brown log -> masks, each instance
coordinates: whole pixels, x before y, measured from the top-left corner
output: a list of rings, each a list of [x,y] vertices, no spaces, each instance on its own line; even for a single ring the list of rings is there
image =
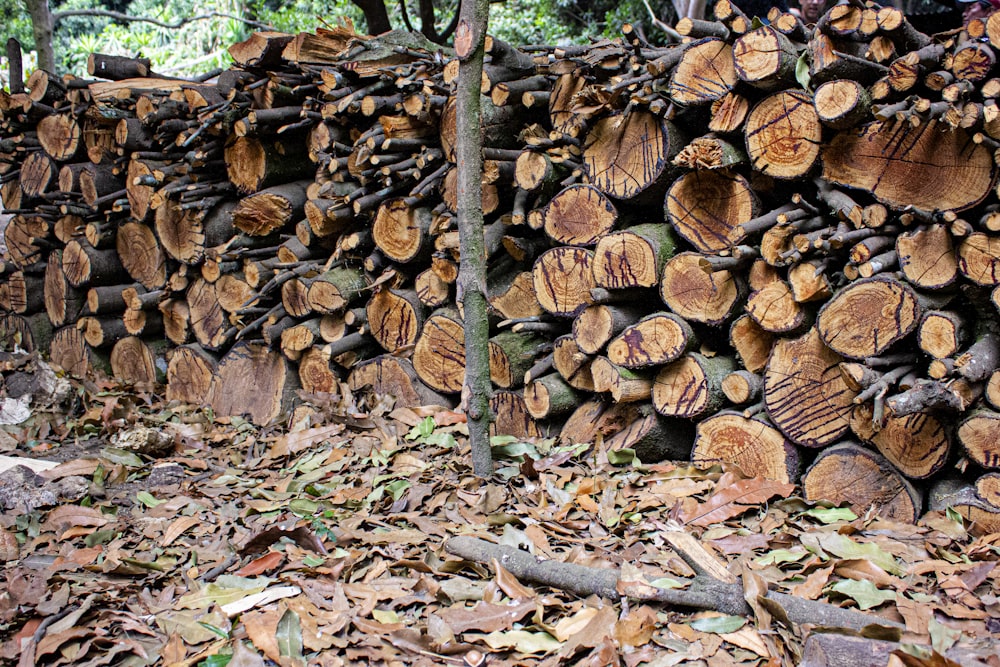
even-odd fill
[[[45,309],[44,285],[46,279],[42,276],[26,274],[21,271],[15,271],[6,276],[6,282],[0,283],[0,309],[20,314],[32,314]]]
[[[583,401],[583,395],[571,386],[556,372],[527,382],[524,389],[524,399],[526,408],[531,416],[537,419],[545,419],[563,414],[577,408]]]
[[[713,171],[698,170],[689,173],[676,180],[667,193],[665,206],[667,219],[681,237],[687,240],[700,252],[712,253],[737,245],[745,238],[745,232],[741,225],[758,216],[758,200],[745,177],[725,170]]]
[[[943,359],[955,355],[966,341],[970,332],[964,317],[960,313],[953,311],[939,311],[931,310],[923,313],[917,332],[917,342],[921,350],[936,359]]]
[[[364,387],[370,387],[377,395],[387,395],[396,397],[396,407],[415,407],[425,405],[435,405],[452,406],[452,400],[432,390],[421,382],[409,360],[389,355],[383,355],[362,362],[353,367],[348,379],[348,384],[352,391],[358,391]]]
[[[116,236],[116,249],[122,265],[130,277],[150,290],[159,289],[166,284],[166,259],[162,249],[153,232],[148,226],[134,222],[126,222],[119,227]]]
[[[46,311],[51,322],[56,327],[75,322],[86,303],[86,296],[84,292],[73,287],[67,279],[62,267],[62,250],[55,250],[50,253],[46,268],[43,291]]]
[[[158,369],[158,353],[162,353],[162,343],[155,351],[141,339],[133,336],[120,339],[114,346],[110,355],[110,362],[113,376],[125,383],[138,387],[152,388],[165,376]],[[160,358],[159,363],[164,363]]]
[[[345,267],[337,267],[304,281],[308,288],[306,299],[309,309],[314,312],[323,313],[330,313],[342,311],[362,295],[369,285],[362,271]]]
[[[803,476],[802,484],[805,497],[812,500],[824,499],[837,504],[848,503],[862,514],[871,511],[886,519],[915,523],[921,508],[921,496],[879,453],[852,443],[842,443],[823,450]]]
[[[622,332],[626,327],[635,322],[644,314],[647,309],[625,305],[595,304],[586,308],[574,319],[572,327],[573,334],[581,351],[587,354],[598,354],[611,339]]]
[[[200,278],[190,284],[187,293],[187,301],[191,330],[198,342],[205,348],[211,350],[218,350],[226,341],[227,321],[216,294],[216,285]]]
[[[594,251],[566,246],[560,246],[546,251],[535,261],[532,272],[534,288],[538,302],[545,311],[561,317],[573,317],[593,302],[590,291],[596,286],[591,268],[594,258]]]
[[[461,318],[455,310],[441,309],[431,315],[424,323],[420,336],[415,345],[412,359],[414,368],[421,380],[434,390],[446,393],[457,393],[461,391],[465,375],[465,349],[464,328]]]
[[[83,145],[81,128],[73,116],[66,114],[53,114],[42,119],[37,126],[37,134],[39,142],[48,156],[57,161],[65,161],[73,159]]]
[[[963,239],[958,248],[958,268],[965,277],[976,284],[990,286],[1000,284],[1000,240],[980,232],[976,232]]]
[[[515,319],[540,316],[544,312],[536,296],[532,272],[515,272],[503,270],[498,275],[495,271],[488,274],[488,299],[490,307],[506,319]]]
[[[553,366],[562,378],[573,388],[584,391],[594,391],[594,381],[591,371],[593,357],[584,353],[579,349],[574,336],[568,334],[555,339],[553,346]]]
[[[1000,431],[1000,414],[987,409],[980,409],[975,411],[960,423],[957,433],[957,437],[967,457],[972,461],[984,468],[991,469],[1000,468],[1000,440],[997,435]]]
[[[591,183],[603,193],[615,199],[631,200],[649,191],[652,196],[660,196],[673,168],[671,162],[677,153],[685,144],[678,129],[672,123],[645,111],[632,111],[631,113],[603,118],[592,126],[585,140],[583,156],[585,167]]]
[[[128,281],[128,275],[121,263],[115,249],[98,250],[94,248],[84,239],[74,239],[67,244],[62,254],[62,265],[63,271],[69,284],[78,287],[86,285],[105,285]]]
[[[44,256],[42,252],[45,247],[45,242],[51,231],[51,226],[43,217],[36,216],[15,215],[8,223],[4,234],[4,238],[7,249],[7,258],[17,267],[23,269],[40,260]]]
[[[311,162],[292,144],[282,140],[274,141],[263,141],[254,137],[234,137],[225,150],[225,161],[230,180],[242,193],[251,194],[272,186],[292,182],[310,175],[314,168]]]
[[[653,313],[626,327],[619,336],[609,343],[607,349],[607,356],[613,363],[628,368],[639,368],[672,362],[694,347],[697,342],[695,335],[689,324],[682,318],[672,313]]]
[[[260,344],[243,341],[236,343],[220,361],[209,391],[208,402],[217,416],[238,416],[247,415],[254,424],[263,426],[271,423],[290,410],[298,384],[298,379],[287,362],[281,355]]]
[[[762,90],[772,90],[794,83],[799,53],[788,38],[772,26],[763,26],[745,33],[733,42],[732,53],[736,73],[740,80]]]
[[[836,79],[822,84],[815,90],[814,101],[819,119],[823,124],[834,129],[843,130],[853,127],[869,114],[871,106],[871,97],[865,88],[856,81],[845,79]]]
[[[586,185],[573,185],[564,189],[553,197],[541,212],[544,230],[552,240],[559,244],[578,246],[593,246],[603,237],[609,233],[618,222],[618,213],[613,203],[595,187]]]
[[[648,371],[627,369],[612,363],[606,356],[596,356],[590,364],[590,372],[593,379],[593,390],[602,393],[608,393],[615,403],[648,401],[651,396],[653,386],[652,377]]]
[[[372,234],[376,245],[385,256],[394,261],[406,263],[427,258],[432,248],[430,234],[434,216],[430,208],[412,205],[407,199],[390,199],[379,206],[372,228]]]
[[[380,289],[366,304],[366,316],[370,333],[383,349],[391,353],[412,348],[426,325],[424,310],[419,299],[413,290]]]
[[[835,352],[853,359],[861,359],[881,354],[896,342],[913,331],[919,322],[920,308],[916,295],[908,286],[892,278],[878,276],[858,281],[841,290],[821,309],[817,321],[817,328],[824,342]]]
[[[669,226],[653,223],[636,226],[604,236],[597,242],[593,266],[593,274],[597,286],[612,289],[622,289],[632,287],[652,287],[658,284],[666,261],[675,254],[676,240]]]
[[[93,353],[84,338],[84,333],[73,325],[64,327],[55,332],[50,345],[49,352],[52,363],[60,367],[68,374],[78,378],[85,378],[96,367],[102,367],[99,356]]]
[[[787,282],[779,279],[771,282],[761,289],[750,294],[746,306],[746,311],[763,330],[773,333],[782,334],[793,334],[801,331],[811,323],[808,314],[795,297],[793,290]]]
[[[682,461],[689,458],[693,429],[692,424],[685,420],[668,418],[658,414],[647,404],[641,404],[631,422],[605,440],[605,445],[608,451],[620,452],[624,450],[632,450],[637,458],[644,463],[657,463],[663,461]]]
[[[0,339],[17,345],[27,352],[44,351],[49,349],[55,332],[52,324],[45,313],[38,313],[27,317],[12,313],[0,313]]]
[[[873,192],[875,199],[898,210],[908,206],[925,210],[962,210],[976,204],[985,197],[991,186],[994,172],[991,152],[981,145],[972,144],[965,130],[941,131],[936,121],[932,120],[914,127],[906,124],[896,127],[881,123],[873,123],[839,134],[823,149],[823,178],[830,182]]]
[[[735,359],[723,356],[707,357],[696,352],[690,352],[683,357],[663,367],[655,377],[652,389],[652,402],[655,409],[662,415],[690,418],[712,413],[720,409],[726,402],[725,394],[722,390],[722,383],[726,376],[736,369]]]
[[[855,392],[851,391],[836,366],[843,359],[824,344],[815,327],[798,339],[779,339],[774,346],[764,374],[764,396],[766,409],[774,425],[794,443],[808,447],[822,447],[837,441],[849,428]]]
[[[721,462],[736,464],[747,477],[763,477],[785,483],[794,483],[798,480],[800,461],[798,452],[794,445],[765,419],[760,417],[749,418],[734,412],[722,411],[700,422],[697,427],[694,443],[690,456],[692,463],[700,465],[710,465]]]
[[[752,109],[746,121],[745,132],[749,157],[755,169],[767,175],[784,179],[798,178],[804,176],[811,170],[819,155],[821,143],[822,128],[812,98],[805,92],[792,90],[779,92],[763,99]]]
[[[928,227],[901,234],[896,238],[896,251],[898,255],[900,268],[905,278],[914,286],[927,289],[941,289],[953,283],[958,275],[959,263],[955,253],[952,238],[945,225],[932,225]]]
[[[759,375],[746,370],[737,370],[725,377],[721,386],[723,392],[729,401],[735,404],[745,404],[758,399],[763,389],[763,378]]]
[[[490,436],[509,435],[518,438],[534,438],[543,437],[547,434],[528,412],[521,393],[510,391],[494,391],[490,401],[490,409],[495,418],[490,425]]]
[[[728,270],[713,271],[705,268],[704,256],[696,253],[685,252],[675,256],[666,263],[660,284],[660,296],[673,312],[690,321],[714,325],[719,325],[730,318],[742,296],[742,289],[736,276]]]
[[[39,151],[30,153],[22,164],[20,172],[20,187],[26,197],[39,197],[49,191],[52,186],[56,184],[58,172],[55,162],[43,152]]]
[[[232,223],[234,227],[253,236],[266,236],[283,228],[294,220],[304,215],[304,206],[307,200],[306,187],[310,181],[298,181],[274,186],[266,189],[258,188],[249,196],[241,199],[232,213]]]
[[[703,104],[718,100],[734,88],[738,80],[733,58],[733,51],[728,43],[718,38],[709,37],[691,43],[686,47],[682,57],[670,79],[669,95],[674,102],[682,105]]]
[[[505,331],[494,336],[489,339],[489,353],[490,375],[492,381],[495,386],[505,389],[511,389],[521,386],[526,372],[532,367],[539,352],[544,349],[546,343],[544,338],[536,334]]]
[[[863,442],[875,445],[879,452],[905,476],[912,479],[925,479],[940,471],[947,461],[951,450],[951,436],[943,423],[931,413],[916,413],[900,417],[890,416],[877,430],[874,421],[873,407],[869,404],[863,404],[856,407],[851,417],[851,429]]]

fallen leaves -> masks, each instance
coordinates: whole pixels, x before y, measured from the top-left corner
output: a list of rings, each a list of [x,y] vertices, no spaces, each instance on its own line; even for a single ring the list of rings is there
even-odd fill
[[[759,602],[766,588],[902,619],[913,639],[942,652],[986,638],[999,624],[1000,538],[971,538],[954,518],[939,512],[917,527],[885,523],[839,508],[809,504],[793,496],[794,487],[721,470],[669,464],[643,468],[611,466],[606,451],[548,441],[497,440],[499,476],[485,484],[471,474],[462,414],[430,409],[361,409],[349,396],[330,396],[303,406],[293,430],[261,430],[236,417],[215,423],[205,415],[116,396],[101,397],[68,433],[93,435],[58,465],[38,474],[45,502],[0,516],[0,555],[9,561],[0,575],[0,662],[48,665],[111,661],[221,667],[280,665],[476,665],[478,657],[497,667],[513,664],[776,666],[793,662],[807,631],[784,623],[781,610]],[[635,600],[585,599],[516,579],[500,562],[478,565],[454,559],[440,548],[446,538],[474,534],[548,559],[621,571],[618,590]],[[716,576],[741,577],[755,618],[684,612],[640,599],[690,584],[691,566],[677,555],[695,548]],[[139,423],[169,433],[172,449],[158,456],[109,446],[105,436]],[[56,493],[53,485],[66,483],[82,493]]]

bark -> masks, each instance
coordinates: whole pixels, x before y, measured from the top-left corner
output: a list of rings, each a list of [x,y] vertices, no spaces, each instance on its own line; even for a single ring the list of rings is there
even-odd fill
[[[491,397],[489,339],[486,293],[485,244],[483,232],[482,181],[482,156],[480,150],[481,121],[479,88],[483,69],[484,45],[488,23],[489,5],[488,0],[465,0],[461,4],[455,46],[460,59],[456,98],[456,160],[458,164],[458,191],[457,214],[464,260],[459,271],[458,300],[464,309],[466,374],[463,389],[463,402],[467,413],[474,471],[478,477],[491,477],[493,467],[490,446],[490,401]]]
[[[619,571],[614,568],[596,568],[550,560],[543,560],[510,546],[492,544],[481,539],[469,537],[455,537],[446,541],[445,550],[452,554],[473,562],[484,563],[497,562],[517,578],[571,592],[581,597],[596,595],[615,601],[627,596],[619,590]],[[668,605],[719,611],[724,614],[751,616],[753,611],[743,598],[743,586],[738,583],[727,583],[714,578],[703,572],[693,579],[690,586],[684,589],[665,589],[646,586],[650,594],[639,599],[662,602]],[[858,630],[870,625],[901,627],[897,623],[864,613],[771,591],[763,596],[784,610],[787,619],[796,624],[817,624],[829,627],[843,627]]]

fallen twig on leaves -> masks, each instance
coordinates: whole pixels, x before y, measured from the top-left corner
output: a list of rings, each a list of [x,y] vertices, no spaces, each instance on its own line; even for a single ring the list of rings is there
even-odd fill
[[[626,597],[618,589],[620,571],[615,568],[596,568],[550,560],[542,560],[513,547],[494,544],[478,538],[460,536],[449,539],[444,545],[447,552],[473,562],[488,563],[495,559],[517,578],[586,596],[594,594],[611,599]],[[681,589],[663,589],[650,586],[644,593],[630,590],[627,596],[696,609],[713,610],[732,615],[752,616],[751,606],[744,600],[742,586],[738,583],[725,583],[704,574],[699,574],[690,580],[689,587]],[[866,626],[875,625],[902,629],[902,624],[861,612],[769,590],[764,599],[766,608],[780,619],[782,614],[791,623],[860,630]]]

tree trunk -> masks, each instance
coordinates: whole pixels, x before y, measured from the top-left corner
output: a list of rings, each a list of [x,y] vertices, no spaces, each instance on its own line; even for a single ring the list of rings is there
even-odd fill
[[[38,68],[50,72],[56,72],[55,56],[53,46],[53,36],[54,24],[48,0],[27,0],[26,4],[32,24],[32,29],[35,42],[38,62]]]

